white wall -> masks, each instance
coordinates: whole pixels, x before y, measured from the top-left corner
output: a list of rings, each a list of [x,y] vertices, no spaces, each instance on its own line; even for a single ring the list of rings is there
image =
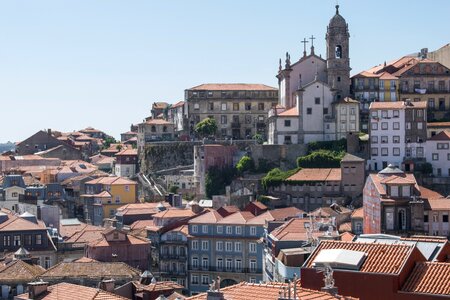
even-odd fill
[[[307,141],[307,136],[310,134],[313,141],[324,140],[323,134],[324,130],[324,122],[323,120],[324,116],[323,111],[325,107],[329,110],[327,115],[332,116],[332,106],[333,96],[331,91],[329,87],[323,83],[319,82],[315,82],[314,84],[308,85],[305,89],[303,93],[303,100],[302,111],[301,113],[303,117],[303,130],[305,134],[305,144]],[[315,98],[320,98],[320,104],[315,104]],[[312,113],[307,115],[308,108],[312,108]],[[312,138],[316,135],[317,139]]]
[[[448,160],[450,152],[450,148],[444,149],[438,149],[438,144],[447,144],[449,148],[450,141],[444,141],[428,140],[425,144],[425,152],[426,160],[432,165],[433,169],[433,175],[438,176],[438,168],[442,169],[441,170],[441,176],[450,176],[449,170],[450,168],[450,160]],[[438,160],[433,160],[433,154],[438,154]]]

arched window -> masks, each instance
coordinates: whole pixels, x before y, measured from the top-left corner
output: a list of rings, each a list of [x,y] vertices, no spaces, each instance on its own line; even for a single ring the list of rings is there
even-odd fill
[[[342,58],[342,46],[340,45],[336,45],[335,50],[335,57],[339,59]]]
[[[151,127],[151,132],[156,132],[156,127],[154,126]]]

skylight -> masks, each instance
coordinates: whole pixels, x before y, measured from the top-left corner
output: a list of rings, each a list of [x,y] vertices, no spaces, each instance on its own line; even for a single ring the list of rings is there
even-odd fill
[[[341,249],[322,249],[315,258],[312,265],[319,268],[329,266],[334,269],[338,269],[359,270],[367,255],[365,252]]]

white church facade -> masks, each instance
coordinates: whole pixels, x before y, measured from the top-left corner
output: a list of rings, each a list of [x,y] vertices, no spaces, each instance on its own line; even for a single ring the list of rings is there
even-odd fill
[[[307,56],[306,49],[306,39],[302,41],[304,45],[303,57],[291,65],[290,56],[287,52],[284,69],[280,62],[279,71],[277,76],[279,84],[279,104],[269,112],[268,121],[268,144],[300,144],[318,141],[329,141],[345,138],[348,132],[359,132],[359,102],[350,98],[350,76],[349,37],[348,26],[345,20],[339,13],[338,6],[336,6],[336,13],[330,21],[326,34],[327,50],[326,60],[314,53],[314,37],[311,37],[311,52]]]

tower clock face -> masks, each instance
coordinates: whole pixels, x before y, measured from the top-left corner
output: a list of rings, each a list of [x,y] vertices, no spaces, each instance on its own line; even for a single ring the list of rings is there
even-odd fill
[[[335,58],[339,58],[338,59],[342,58],[342,47],[340,45],[336,45],[335,50]]]

